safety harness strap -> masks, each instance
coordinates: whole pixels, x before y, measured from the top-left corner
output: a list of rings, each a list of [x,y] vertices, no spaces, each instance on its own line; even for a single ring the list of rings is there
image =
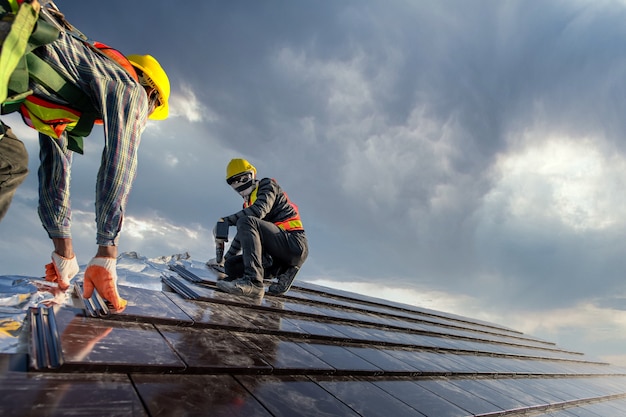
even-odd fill
[[[2,42],[2,46],[0,54],[0,87],[0,103],[7,100],[9,83],[11,77],[15,71],[27,50],[28,40],[34,28],[38,18],[38,12],[29,4],[24,4],[19,10],[12,22],[3,21],[5,28],[7,22],[10,26],[10,30]],[[23,91],[27,89],[28,85],[28,75],[26,72],[26,87]]]
[[[76,86],[68,82],[46,62],[34,54],[28,54],[26,59],[30,74],[33,79],[50,90],[55,92],[74,107],[81,110],[81,115],[77,123],[68,134],[68,148],[73,151],[83,154],[83,138],[90,134],[94,124],[99,118],[99,116],[86,94]]]
[[[26,58],[31,77],[41,85],[45,87],[49,90],[53,91],[74,107],[83,110],[93,110],[93,106],[85,93],[77,87],[70,83],[46,62],[34,54],[28,54]]]
[[[80,115],[75,125],[66,131],[68,138],[68,149],[83,154],[83,138],[90,134],[94,124],[99,120],[99,116],[89,98],[83,91],[68,81],[51,66],[32,52],[37,47],[48,44],[58,39],[61,29],[67,31],[98,51],[98,47],[112,49],[102,45],[95,46],[88,42],[84,36],[79,37],[76,30],[61,15],[54,17],[48,14],[54,10],[44,8],[37,10],[29,3],[19,1],[8,5],[2,1],[5,11],[9,5],[13,12],[17,9],[17,14],[8,13],[3,16],[0,24],[10,25],[10,31],[2,42],[2,50],[0,58],[0,86],[5,86],[0,93],[1,113],[6,114],[18,111],[24,112],[24,100],[33,93],[28,89],[29,77],[50,91],[54,92],[75,108],[80,110]],[[136,79],[136,74],[129,62],[120,62],[124,57],[118,52],[107,51],[102,53],[128,71],[132,70],[131,75]],[[54,20],[60,17],[65,26],[62,26]]]

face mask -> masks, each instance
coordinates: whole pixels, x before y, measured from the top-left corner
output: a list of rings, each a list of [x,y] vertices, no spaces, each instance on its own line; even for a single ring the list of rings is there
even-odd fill
[[[241,174],[234,176],[228,179],[227,182],[231,187],[243,197],[247,197],[252,191],[255,185],[253,173],[249,172],[246,172]]]
[[[237,192],[244,198],[247,198],[252,192],[255,188],[256,186],[256,182],[253,180],[251,180],[248,187],[246,188],[245,188]],[[242,187],[239,188],[243,188],[243,185]]]

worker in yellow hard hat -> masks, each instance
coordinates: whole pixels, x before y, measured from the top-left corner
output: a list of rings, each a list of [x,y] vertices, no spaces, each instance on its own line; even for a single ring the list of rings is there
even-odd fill
[[[95,255],[87,265],[84,275],[83,297],[90,298],[94,289],[118,312],[125,308],[126,302],[118,292],[116,266],[118,251],[117,246],[128,198],[136,173],[140,137],[149,119],[160,120],[167,118],[169,111],[170,82],[159,62],[151,55],[130,55],[126,57],[118,51],[103,44],[90,41],[67,21],[52,2],[46,2],[41,6],[35,1],[0,0],[0,17],[11,26],[4,40],[15,47],[2,49],[1,76],[7,75],[11,77],[1,85],[2,113],[19,112],[25,123],[39,131],[40,154],[39,183],[39,217],[54,246],[50,262],[46,266],[46,280],[57,283],[61,290],[70,288],[70,280],[77,275],[79,268],[73,247],[71,229],[70,173],[74,153],[82,153],[85,139],[96,124],[103,124],[105,145],[96,181],[95,217],[97,226]],[[0,122],[0,220],[6,213],[16,189],[28,173],[28,156],[22,143],[8,126]],[[21,40],[37,44],[29,47]]]
[[[296,276],[308,255],[308,243],[298,208],[290,199],[274,179],[264,178],[257,180],[257,169],[245,159],[237,158],[230,161],[226,170],[226,181],[244,200],[243,209],[235,213],[220,219],[217,223],[224,222],[228,226],[236,226],[237,233],[224,257],[224,271],[227,277],[217,282],[218,288],[226,292],[256,298],[265,295],[264,280],[274,279],[267,292],[273,295],[281,295],[289,290]]]

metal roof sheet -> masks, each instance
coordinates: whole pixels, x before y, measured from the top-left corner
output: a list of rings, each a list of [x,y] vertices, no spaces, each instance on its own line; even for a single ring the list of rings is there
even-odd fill
[[[4,415],[172,415],[235,415],[258,416],[300,415],[323,416],[477,416],[533,415],[556,416],[626,416],[626,370],[497,324],[297,282],[286,295],[253,300],[220,292],[214,287],[218,274],[210,269],[174,265],[163,277],[163,292],[120,286],[120,294],[130,302],[122,314],[110,315],[106,304],[96,296],[83,303],[80,285],[76,285],[73,305],[32,309],[28,320],[31,327],[30,354],[1,354],[0,414]]]

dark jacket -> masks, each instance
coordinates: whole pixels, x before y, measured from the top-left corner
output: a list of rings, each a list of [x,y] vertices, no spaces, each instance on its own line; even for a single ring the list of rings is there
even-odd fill
[[[298,216],[297,209],[289,200],[286,194],[274,179],[266,178],[262,178],[257,185],[256,192],[253,192],[245,203],[243,209],[229,216],[223,218],[230,226],[235,226],[238,220],[243,217],[250,216],[255,217],[273,223],[278,223]],[[238,254],[241,248],[239,240],[236,236],[230,246],[225,258]],[[298,232],[302,233],[303,229]]]

